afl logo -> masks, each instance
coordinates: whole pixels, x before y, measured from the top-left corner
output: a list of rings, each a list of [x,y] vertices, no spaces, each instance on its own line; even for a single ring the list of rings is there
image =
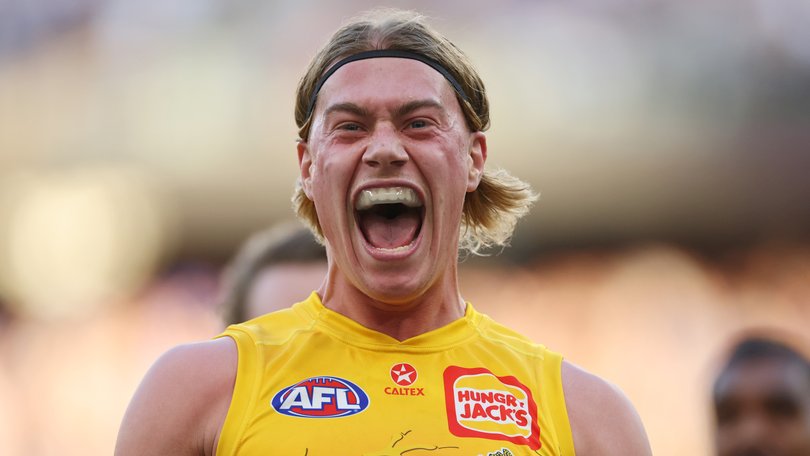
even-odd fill
[[[417,371],[413,366],[407,363],[400,363],[393,366],[390,371],[391,378],[397,385],[404,386],[410,386],[417,380]]]
[[[335,377],[323,376],[325,377],[312,377],[285,388],[275,394],[271,402],[272,407],[278,412],[285,415],[309,418],[331,418],[347,416],[359,413],[368,408],[370,402],[367,394],[358,386],[347,380]]]

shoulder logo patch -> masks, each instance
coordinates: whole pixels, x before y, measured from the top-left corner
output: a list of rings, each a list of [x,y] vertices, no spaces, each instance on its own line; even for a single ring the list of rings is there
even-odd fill
[[[449,429],[452,434],[461,437],[473,437],[508,441],[515,444],[526,445],[534,451],[540,448],[540,432],[537,414],[537,406],[531,394],[531,390],[513,376],[496,376],[486,368],[464,368],[450,365],[444,372],[445,397]]]
[[[308,378],[285,388],[276,393],[271,402],[272,407],[278,412],[285,415],[308,418],[334,418],[357,414],[368,408],[370,401],[368,395],[357,385],[347,380],[337,377],[324,376]]]

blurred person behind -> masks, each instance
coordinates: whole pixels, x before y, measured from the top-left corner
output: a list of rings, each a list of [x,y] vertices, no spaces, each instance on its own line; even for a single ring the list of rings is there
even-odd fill
[[[233,324],[249,320],[267,313],[287,307],[291,304],[305,299],[313,291],[321,286],[327,271],[326,253],[324,247],[317,242],[309,229],[296,222],[280,224],[253,234],[244,242],[224,270],[222,287],[219,300],[226,324]]]
[[[29,415],[19,398],[19,392],[12,381],[11,359],[14,355],[14,338],[10,336],[15,333],[16,317],[12,312],[9,305],[5,301],[0,293],[0,454],[22,454],[23,442],[25,437],[24,432],[28,426]]]
[[[810,456],[810,362],[806,356],[775,336],[760,334],[748,334],[733,346],[725,363],[716,378],[713,388],[713,406],[715,418],[715,444],[717,456]]]

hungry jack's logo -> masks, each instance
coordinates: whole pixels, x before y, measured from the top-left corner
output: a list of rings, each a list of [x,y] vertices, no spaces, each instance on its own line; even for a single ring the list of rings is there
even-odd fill
[[[486,368],[464,368],[450,365],[444,372],[444,386],[449,429],[452,434],[461,437],[473,437],[507,441],[517,444],[525,445],[534,450],[540,449],[540,432],[537,415],[537,407],[530,390],[513,376],[496,376]]]

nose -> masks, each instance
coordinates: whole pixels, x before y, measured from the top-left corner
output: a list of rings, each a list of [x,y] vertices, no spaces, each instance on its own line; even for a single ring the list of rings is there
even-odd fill
[[[371,167],[384,169],[398,168],[403,166],[408,162],[409,157],[402,143],[397,130],[393,126],[387,125],[379,125],[374,131],[370,138],[363,156],[363,162]]]

